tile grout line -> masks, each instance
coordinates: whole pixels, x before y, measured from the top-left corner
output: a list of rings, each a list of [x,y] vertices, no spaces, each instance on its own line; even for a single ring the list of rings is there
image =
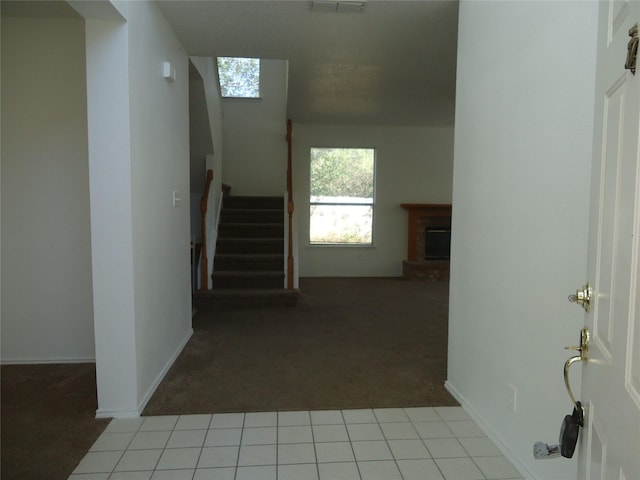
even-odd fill
[[[423,442],[433,461],[433,463],[442,477],[442,478],[446,480],[446,476],[438,464],[435,457],[434,457],[432,452],[429,449],[425,441],[423,439]],[[436,414],[445,425],[445,426],[457,440],[457,437],[456,437],[454,432],[450,429],[446,421],[439,411],[434,406],[434,411]]]
[[[207,435],[210,427],[213,420],[213,412],[210,416],[209,421],[205,430],[205,433],[197,460],[195,465],[194,472],[190,480],[194,480],[198,469],[198,465],[202,456],[205,446]],[[179,418],[177,423],[179,423],[180,419],[182,416],[182,414]]]
[[[275,462],[275,476],[276,480],[278,479],[279,457],[279,440],[280,436],[279,434],[280,424],[279,426],[280,418],[280,413],[282,412],[276,412],[276,434],[275,455],[276,455]]]
[[[354,460],[355,464],[360,480],[362,480],[362,474],[360,470],[360,466],[357,459],[354,448],[352,439],[348,429],[347,426],[346,420],[344,416],[344,411],[340,409],[340,412],[347,435],[353,456],[354,456]],[[373,413],[373,408],[372,411]],[[375,418],[375,413],[374,416]]]
[[[404,480],[404,476],[396,458],[390,445],[389,440],[382,427],[380,427],[386,442],[388,448],[391,453],[393,460],[397,468],[399,473],[402,480]],[[419,434],[407,412],[405,408],[401,409],[407,418],[409,423],[413,429],[419,439],[429,454],[430,456],[430,453],[422,441]]]
[[[424,438],[418,433],[419,438],[427,451],[433,464],[443,479],[447,480],[445,475],[438,464],[437,465],[436,459],[426,443],[426,439]],[[436,421],[444,423],[447,429],[450,430],[446,423],[444,419],[440,414],[435,407],[429,407],[432,408],[434,412],[440,420],[434,420]],[[417,433],[417,429],[414,424],[413,420],[409,417],[411,423]],[[452,431],[451,433],[455,439],[455,435]]]
[[[111,478],[115,472],[115,470],[120,462],[121,462],[126,452],[127,452],[135,437],[140,430],[144,421],[142,421],[137,427],[131,439],[127,444],[125,448],[122,452],[118,460],[113,467],[109,473],[108,471],[108,478]],[[115,420],[112,420],[111,424]]]
[[[309,424],[311,431],[312,441],[315,460],[316,471],[318,480],[320,480],[320,476],[319,465],[316,447],[315,433],[314,430],[312,423],[311,416],[311,411],[307,412],[309,419]]]
[[[236,480],[238,475],[239,462],[241,447],[242,447],[242,443],[246,421],[247,414],[245,411],[243,414],[243,418],[239,441],[238,452],[236,456],[236,463],[234,471],[234,480]]]
[[[165,442],[164,446],[161,450],[160,454],[157,461],[156,460],[155,465],[152,471],[152,476],[151,474],[152,477],[157,470],[157,466],[158,467],[166,449],[173,430],[177,424],[179,417],[179,415],[172,428],[169,432],[170,432],[166,442]],[[148,417],[146,418],[150,418],[152,417]],[[144,421],[143,424],[144,426]]]

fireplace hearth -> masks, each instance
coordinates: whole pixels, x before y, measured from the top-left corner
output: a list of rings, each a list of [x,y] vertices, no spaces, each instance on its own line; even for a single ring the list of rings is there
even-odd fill
[[[407,211],[409,216],[407,240],[408,239],[407,258],[403,263],[403,277],[414,280],[449,281],[449,267],[451,228],[451,205],[443,204],[401,204],[401,207]]]

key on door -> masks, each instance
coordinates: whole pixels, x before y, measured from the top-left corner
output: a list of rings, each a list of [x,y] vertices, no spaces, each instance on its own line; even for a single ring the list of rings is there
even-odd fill
[[[580,429],[584,424],[583,411],[581,404],[578,400],[571,415],[566,415],[561,426],[560,437],[560,445],[561,455],[566,458],[572,458],[574,453],[578,438]]]

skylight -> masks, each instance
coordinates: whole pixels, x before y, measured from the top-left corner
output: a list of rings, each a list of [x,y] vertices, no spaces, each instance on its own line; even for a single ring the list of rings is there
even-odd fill
[[[260,98],[260,60],[256,58],[230,57],[217,57],[218,71],[221,93],[222,97],[243,98]]]

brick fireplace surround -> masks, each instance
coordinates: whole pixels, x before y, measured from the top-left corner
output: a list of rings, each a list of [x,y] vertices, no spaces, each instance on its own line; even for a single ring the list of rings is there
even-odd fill
[[[449,281],[449,259],[425,259],[426,228],[431,227],[450,227],[451,219],[451,205],[445,204],[400,204],[408,213],[408,238],[407,260],[403,261],[403,277],[414,280]]]

